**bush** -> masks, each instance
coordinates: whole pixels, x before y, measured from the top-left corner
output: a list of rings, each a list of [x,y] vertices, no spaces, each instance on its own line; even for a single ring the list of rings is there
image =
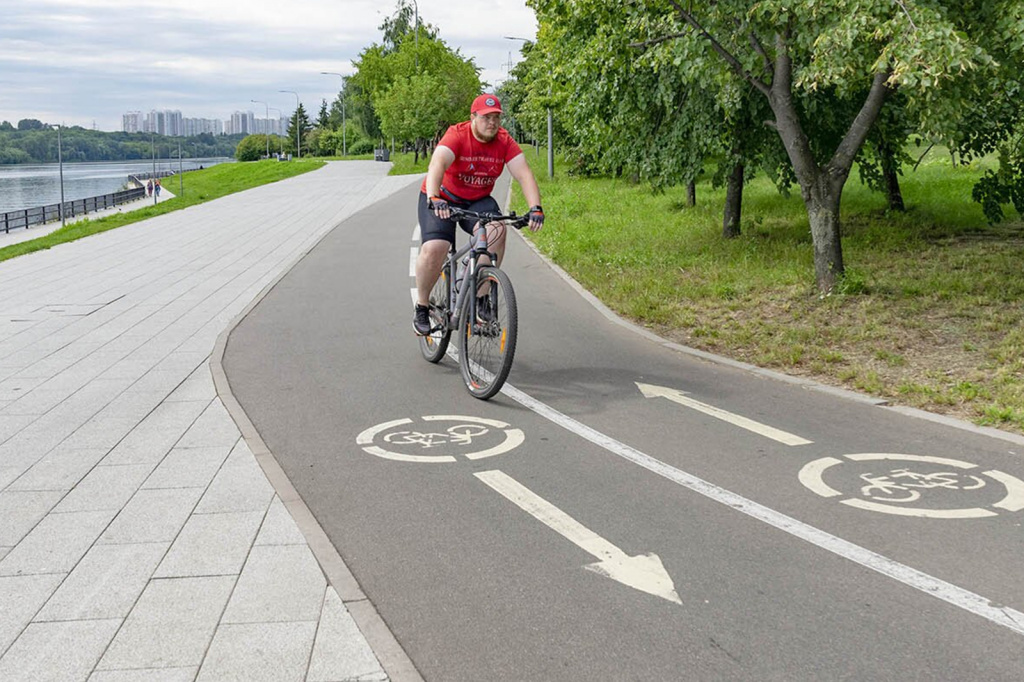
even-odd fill
[[[254,161],[258,160],[266,154],[268,142],[268,136],[263,134],[253,134],[247,136],[240,141],[235,150],[235,158],[239,161]],[[271,149],[276,149],[277,145],[276,141],[272,140]]]

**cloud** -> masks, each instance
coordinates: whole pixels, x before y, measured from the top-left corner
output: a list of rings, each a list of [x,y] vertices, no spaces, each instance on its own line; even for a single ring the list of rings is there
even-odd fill
[[[286,3],[233,0],[132,0],[33,0],[5,6],[0,36],[0,121],[30,118],[119,131],[122,114],[129,110],[180,109],[186,117],[227,118],[236,110],[256,110],[252,98],[291,113],[295,98],[278,90],[295,90],[309,111],[317,109],[321,99],[333,99],[341,82],[337,78],[320,75],[320,71],[352,72],[351,63],[365,47],[381,39],[377,26],[396,7],[371,0],[295,0]],[[494,83],[503,79],[510,54],[517,61],[520,43],[502,39],[504,35],[535,36],[535,17],[523,0],[418,0],[421,19],[439,28],[441,37],[481,67],[483,80]]]

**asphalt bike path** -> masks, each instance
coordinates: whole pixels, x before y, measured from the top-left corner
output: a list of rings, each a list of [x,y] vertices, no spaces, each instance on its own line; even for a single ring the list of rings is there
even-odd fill
[[[486,403],[469,397],[452,357],[432,366],[420,357],[410,320],[416,186],[411,186],[341,223],[268,292],[230,334],[223,361],[233,394],[418,671],[428,680],[619,679],[1019,679],[1024,672],[1024,590],[1019,579],[1024,468],[1021,442],[915,418],[848,396],[770,378],[666,348],[608,320],[514,235],[505,262],[519,301],[519,347],[506,390]]]

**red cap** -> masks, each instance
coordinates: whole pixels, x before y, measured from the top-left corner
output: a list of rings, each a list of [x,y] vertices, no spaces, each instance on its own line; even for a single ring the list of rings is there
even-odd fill
[[[501,104],[496,95],[484,93],[474,99],[471,108],[471,113],[476,114],[485,115],[491,113],[502,113]]]

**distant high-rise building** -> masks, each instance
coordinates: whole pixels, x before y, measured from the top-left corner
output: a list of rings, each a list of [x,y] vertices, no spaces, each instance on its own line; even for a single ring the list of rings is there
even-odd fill
[[[170,136],[192,136],[204,133],[219,135],[225,134],[225,121],[217,119],[191,118],[185,118],[179,110],[153,110],[144,115],[138,111],[126,112],[122,118],[122,132],[142,132]],[[248,113],[248,121],[240,124],[248,126],[247,131],[252,129],[252,114]]]
[[[140,111],[133,111],[124,114],[122,120],[122,132],[134,133],[141,132],[142,130],[143,119]]]

